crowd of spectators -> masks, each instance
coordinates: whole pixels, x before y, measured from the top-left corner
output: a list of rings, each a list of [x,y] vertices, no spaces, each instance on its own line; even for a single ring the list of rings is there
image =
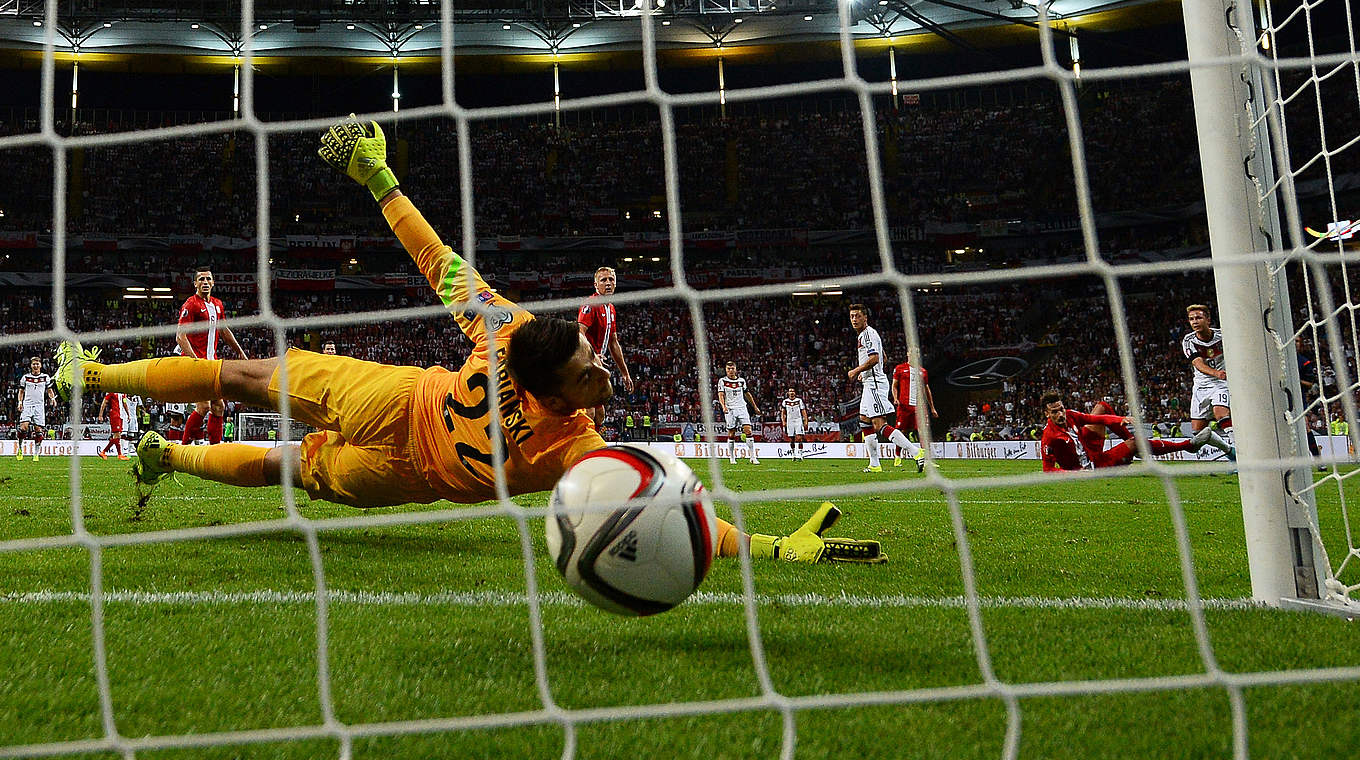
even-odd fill
[[[1027,103],[981,107],[921,106],[875,110],[878,146],[890,225],[1074,217],[1077,212],[1066,121],[1057,97],[1037,96]],[[858,229],[872,220],[862,118],[858,110],[814,103],[799,113],[682,119],[675,124],[680,198],[685,230],[787,228]],[[659,122],[555,126],[540,120],[474,122],[470,132],[473,198],[478,236],[567,236],[665,230],[665,187]],[[248,131],[87,147],[68,156],[70,198],[67,225],[72,233],[136,235],[203,234],[252,237],[255,225],[255,137]],[[1081,100],[1082,141],[1095,209],[1100,213],[1190,204],[1199,197],[1199,168],[1188,85],[1178,78],[1088,92]],[[363,194],[337,185],[332,172],[315,158],[316,135],[309,132],[271,134],[268,141],[271,233],[383,233]],[[422,120],[389,125],[392,159],[403,182],[430,215],[452,227],[461,223],[456,124],[448,120]],[[31,191],[7,202],[2,228],[43,230],[51,226],[51,150],[45,146],[16,149],[17,184]],[[1352,151],[1333,156],[1334,171],[1355,170]],[[25,131],[25,125],[7,125],[0,133]],[[76,132],[101,131],[81,123]]]

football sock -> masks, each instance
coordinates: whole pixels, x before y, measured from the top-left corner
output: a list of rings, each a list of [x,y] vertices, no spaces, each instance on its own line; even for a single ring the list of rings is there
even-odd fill
[[[1218,420],[1218,425],[1223,437],[1230,446],[1235,446],[1235,442],[1233,433],[1231,417],[1227,416]]]
[[[210,412],[207,416],[205,428],[207,438],[210,444],[216,444],[221,443],[223,436],[223,425],[224,421],[222,417]]]
[[[880,459],[878,443],[878,437],[874,434],[870,433],[864,437],[864,441],[868,450],[869,466],[880,466]]]
[[[244,444],[233,443],[207,447],[173,445],[168,447],[166,456],[172,470],[198,476],[210,480],[230,485],[249,487],[267,485],[264,470],[265,457],[270,449]]]
[[[202,436],[202,428],[203,414],[195,409],[186,419],[185,425],[182,436],[182,442],[188,444]]]
[[[914,458],[919,450],[918,446],[912,442],[899,430],[890,425],[885,424],[881,430],[889,440],[896,444],[899,449],[907,452],[908,456]]]
[[[1155,455],[1188,449],[1191,443],[1189,439],[1178,441],[1171,441],[1159,439],[1151,439],[1149,442],[1150,451]]]
[[[754,462],[758,460],[756,448],[756,440],[754,435],[746,436],[748,447],[750,461]]]
[[[133,395],[147,395],[159,401],[173,403],[194,402],[210,398],[222,398],[221,380],[222,360],[211,360],[188,357],[169,357],[157,359],[140,360],[122,364],[110,365],[88,362],[82,364],[84,390],[88,392],[120,392]]]
[[[717,557],[735,557],[739,555],[739,541],[742,535],[733,524],[719,518],[718,525]]]

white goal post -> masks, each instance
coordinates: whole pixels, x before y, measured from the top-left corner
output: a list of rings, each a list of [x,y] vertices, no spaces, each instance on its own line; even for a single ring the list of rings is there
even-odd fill
[[[1256,49],[1258,39],[1251,7],[1232,0],[1186,0],[1183,9],[1207,217],[1227,373],[1233,408],[1241,411],[1232,418],[1238,450],[1239,481],[1253,598],[1270,605],[1314,608],[1349,615],[1360,614],[1360,608],[1348,600],[1329,563],[1319,530],[1306,437],[1304,406],[1294,349],[1295,331],[1286,274],[1288,263],[1301,247],[1297,218],[1290,232],[1296,250],[1283,252],[1279,204],[1296,204],[1288,165],[1282,183],[1276,182],[1272,152],[1285,155],[1278,145],[1285,128],[1282,112],[1267,100],[1273,73],[1264,73]]]

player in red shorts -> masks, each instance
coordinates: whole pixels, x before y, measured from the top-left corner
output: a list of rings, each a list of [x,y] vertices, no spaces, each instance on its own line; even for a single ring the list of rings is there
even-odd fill
[[[108,451],[115,448],[118,460],[129,460],[127,456],[123,454],[121,446],[121,439],[123,431],[122,415],[123,403],[123,394],[112,392],[106,394],[101,404],[97,420],[102,423],[107,415],[110,426],[110,435],[105,447],[97,452],[101,459],[107,459]]]
[[[614,268],[603,266],[596,270],[594,278],[595,292],[581,308],[578,315],[579,328],[595,352],[602,357],[606,357],[606,350],[618,368],[624,389],[631,394],[635,387],[626,363],[618,336],[616,310],[612,303],[603,303],[598,300],[603,296],[610,296],[615,292],[617,279]],[[603,424],[605,408],[601,405],[585,412],[594,422],[597,429]]]
[[[890,400],[896,405],[896,414],[897,428],[907,434],[917,429],[916,411],[923,398],[931,418],[938,418],[939,414],[933,403],[933,396],[928,384],[928,371],[919,367],[919,374],[913,374],[910,363],[904,361],[895,367],[892,377],[890,389]],[[899,446],[894,462],[894,466],[900,467],[902,463],[902,451]]]
[[[1112,433],[1120,439],[1126,441],[1135,437],[1132,432],[1124,423],[1108,424],[1091,423],[1083,426],[1080,431],[1081,439],[1088,449],[1104,450],[1107,434]],[[1107,402],[1102,400],[1094,403],[1091,407],[1089,414],[1096,416],[1115,416],[1113,407]]]
[[[224,316],[224,308],[221,300],[211,295],[214,284],[212,272],[208,267],[201,267],[195,271],[195,293],[184,302],[180,312],[176,339],[180,353],[185,356],[206,359],[221,359],[218,342],[223,337],[242,360],[248,358],[229,328],[217,324]],[[221,398],[196,403],[195,409],[186,419],[181,441],[188,444],[203,436],[206,413],[206,436],[210,444],[221,443],[225,406]]]
[[[1062,395],[1057,391],[1051,390],[1044,393],[1040,399],[1047,421],[1041,440],[1040,449],[1044,471],[1092,469],[1128,465],[1137,454],[1134,442],[1126,440],[1107,451],[1103,450],[1104,436],[1097,439],[1084,429],[1085,425],[1126,426],[1132,421],[1128,418],[1112,415],[1085,414],[1065,407]],[[1232,448],[1210,428],[1206,427],[1190,439],[1181,441],[1149,440],[1149,447],[1154,455],[1183,450],[1194,452],[1206,445],[1212,445],[1228,454]]]

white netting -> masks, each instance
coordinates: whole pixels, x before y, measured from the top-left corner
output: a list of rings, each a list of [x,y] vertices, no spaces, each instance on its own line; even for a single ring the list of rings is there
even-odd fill
[[[1312,435],[1354,435],[1346,421],[1356,419],[1356,352],[1360,335],[1352,289],[1354,246],[1352,221],[1355,184],[1360,177],[1360,135],[1355,118],[1360,112],[1360,62],[1356,60],[1355,27],[1350,4],[1270,5],[1260,5],[1260,33],[1254,42],[1278,66],[1262,72],[1243,72],[1260,92],[1250,107],[1254,117],[1253,148],[1261,160],[1261,176],[1254,178],[1266,234],[1274,247],[1292,246],[1301,255],[1270,265],[1280,299],[1275,305],[1289,308],[1286,324],[1292,332],[1275,335],[1282,363],[1297,366],[1304,386],[1286,421],[1296,432]],[[1352,595],[1360,586],[1355,564],[1360,557],[1344,484],[1356,471],[1343,465],[1347,452],[1338,452],[1325,477],[1295,485],[1291,490],[1302,499],[1313,503],[1320,488],[1335,492],[1339,518],[1326,527],[1312,526],[1328,575],[1323,593],[1342,606],[1355,601]],[[1319,49],[1318,40],[1327,38],[1314,32],[1315,16],[1319,25],[1344,20],[1345,35],[1330,36],[1335,49]],[[1290,57],[1306,59],[1306,66],[1284,65]],[[1324,539],[1344,539],[1329,553]],[[1310,447],[1297,439],[1296,451],[1302,456]],[[1349,438],[1349,455],[1354,456],[1354,438]]]
[[[965,607],[981,682],[961,686],[793,697],[778,692],[771,677],[749,559],[742,560],[743,603],[751,653],[759,681],[758,697],[576,710],[561,708],[552,697],[540,610],[552,598],[539,592],[528,522],[543,517],[544,509],[525,509],[506,499],[503,476],[498,481],[502,498],[488,506],[331,519],[305,519],[285,486],[286,515],[276,520],[169,531],[96,536],[85,527],[79,461],[73,458],[70,469],[72,534],[0,542],[0,551],[11,552],[77,547],[89,551],[93,648],[103,732],[102,738],[28,746],[0,746],[0,756],[33,756],[108,750],[130,758],[139,751],[312,739],[335,739],[347,758],[355,738],[553,723],[566,733],[564,756],[576,755],[575,726],[590,722],[765,710],[783,715],[782,757],[795,756],[797,713],[801,709],[920,703],[977,698],[999,699],[1007,706],[1003,757],[1017,757],[1022,733],[1022,697],[1113,695],[1183,689],[1218,689],[1230,697],[1234,754],[1247,757],[1248,723],[1243,691],[1250,687],[1360,679],[1359,667],[1231,673],[1220,667],[1208,633],[1177,476],[1222,471],[1221,465],[1169,466],[1147,457],[1139,470],[1160,480],[1169,504],[1188,612],[1203,669],[1188,675],[1009,683],[995,675],[960,495],[973,489],[1050,482],[1044,473],[1002,478],[947,479],[934,472],[919,480],[739,492],[728,487],[716,459],[711,459],[707,481],[716,497],[732,505],[738,526],[745,527],[742,506],[758,500],[831,498],[902,490],[935,491],[944,494],[961,565],[964,596],[951,602]],[[118,730],[106,656],[103,554],[109,548],[279,532],[305,536],[313,577],[317,640],[316,689],[323,719],[316,725],[201,734],[124,737]],[[541,707],[527,712],[384,723],[346,724],[336,718],[330,669],[327,584],[318,539],[321,532],[482,519],[508,515],[517,523],[525,569],[535,677]],[[1114,320],[1119,369],[1135,418],[1143,419],[1135,355],[1130,339],[1120,277],[1209,269],[1208,259],[1120,265],[1107,262],[1098,245],[1073,73],[1055,58],[1053,34],[1046,23],[1040,25],[1044,64],[1030,68],[899,84],[920,91],[1026,79],[1050,81],[1060,92],[1067,127],[1085,247],[1084,261],[1026,269],[921,275],[902,273],[891,256],[873,98],[891,92],[891,84],[867,82],[856,70],[849,5],[840,4],[843,77],[827,81],[727,92],[730,102],[839,90],[853,92],[861,108],[873,220],[881,271],[835,281],[840,287],[887,286],[896,291],[912,356],[920,354],[913,289],[939,283],[950,286],[1085,275],[1101,282]],[[168,337],[175,328],[110,331],[73,336],[66,310],[66,175],[69,149],[244,130],[254,135],[258,230],[269,230],[269,138],[280,133],[320,133],[330,119],[266,124],[253,116],[252,36],[254,3],[243,3],[243,76],[242,120],[146,132],[78,137],[60,137],[53,120],[57,0],[48,0],[40,135],[0,139],[0,148],[46,144],[53,156],[53,330],[0,337],[0,346],[77,337],[93,343],[145,336]],[[686,284],[674,109],[717,103],[718,93],[670,95],[659,87],[654,29],[645,14],[640,19],[646,88],[642,91],[562,103],[565,108],[646,103],[658,108],[662,138],[673,287],[615,298],[638,309],[661,298],[684,301],[694,326],[698,355],[697,384],[706,423],[713,428],[712,369],[703,306],[721,300],[787,294],[798,286],[775,285],[700,291]],[[458,104],[453,89],[454,26],[442,24],[443,105],[402,111],[399,121],[440,116],[457,123],[463,252],[475,252],[470,132],[481,119],[552,113],[552,102],[523,107],[470,110]],[[293,319],[281,318],[271,306],[267,235],[262,235],[257,260],[260,316],[230,321],[230,326],[270,328],[278,352],[286,348],[285,329],[444,315],[442,308]],[[1326,399],[1341,401],[1349,418],[1354,420],[1355,373],[1344,360],[1343,329],[1354,348],[1356,331],[1350,299],[1337,307],[1323,294],[1324,311],[1311,313],[1306,328],[1326,328],[1333,337],[1330,358],[1339,378]],[[1086,81],[1184,71],[1189,67],[1181,62],[1132,70],[1085,70]],[[533,304],[534,311],[571,309],[578,302],[567,299]],[[1335,147],[1325,141],[1318,155],[1327,167]],[[1325,269],[1337,259],[1314,258],[1308,266]],[[1340,482],[1351,473],[1335,467],[1329,479]],[[1294,70],[1279,60],[1271,76]],[[1353,45],[1344,66],[1353,71],[1356,57]],[[1348,558],[1356,552],[1347,526]],[[451,19],[452,4],[445,0],[442,15]],[[1333,563],[1339,575],[1346,560]],[[1314,67],[1312,82],[1323,79]]]

